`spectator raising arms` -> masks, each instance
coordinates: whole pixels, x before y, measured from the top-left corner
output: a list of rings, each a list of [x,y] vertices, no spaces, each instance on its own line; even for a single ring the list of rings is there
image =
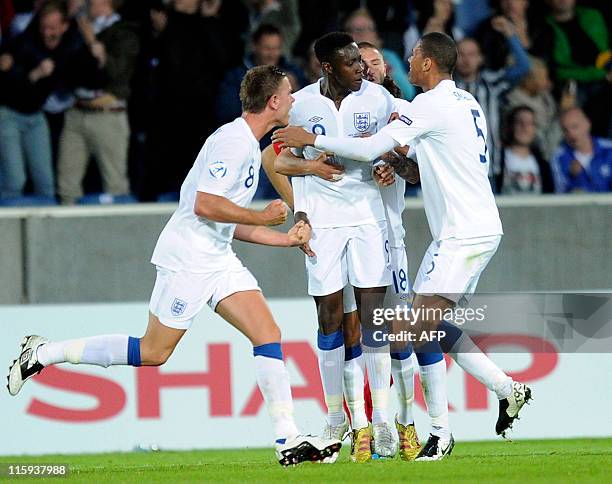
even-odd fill
[[[515,59],[515,64],[510,67],[494,71],[487,69],[483,69],[484,60],[478,43],[473,38],[465,38],[458,43],[458,58],[455,73],[456,86],[471,93],[483,108],[488,124],[488,132],[487,147],[489,151],[491,176],[498,176],[500,172],[500,157],[501,153],[500,128],[501,104],[506,93],[528,73],[530,65],[528,55],[521,45],[512,23],[501,16],[496,26],[505,37]]]
[[[552,161],[552,166],[554,177],[555,191],[559,193],[578,192],[612,192],[612,140],[595,137],[591,136],[591,123],[581,108],[573,107],[561,113],[561,124],[564,136],[564,140]]]
[[[465,35],[462,29],[455,25],[454,5],[452,0],[438,0],[430,1],[424,1],[416,2],[415,6],[416,14],[416,22],[407,29],[404,34],[404,48],[406,60],[412,55],[412,50],[421,36],[430,32],[442,32],[452,37],[456,42],[462,39]]]
[[[529,106],[533,111],[536,118],[536,143],[546,159],[550,160],[557,148],[562,137],[560,126],[558,120],[558,112],[557,103],[552,94],[552,83],[549,77],[547,65],[543,60],[536,58],[531,58],[531,69],[519,85],[507,95],[507,110],[519,106]],[[562,100],[562,108],[570,107],[575,101],[565,96]]]
[[[55,192],[49,128],[42,109],[48,96],[61,84],[68,81],[76,70],[75,53],[81,43],[72,43],[71,38],[66,36],[69,26],[65,5],[60,2],[50,1],[41,7],[36,18],[36,27],[25,32],[11,43],[10,51],[0,56],[0,197],[5,199],[23,196],[28,172],[32,180],[35,195],[46,197],[52,203]]]

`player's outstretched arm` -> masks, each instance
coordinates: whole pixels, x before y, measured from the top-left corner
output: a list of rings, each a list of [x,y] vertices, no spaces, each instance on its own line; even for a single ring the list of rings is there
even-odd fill
[[[261,226],[237,225],[234,234],[234,239],[257,244],[280,247],[293,247],[305,245],[310,240],[311,234],[311,229],[309,225],[302,221],[295,224],[287,233],[280,232]]]
[[[275,131],[272,138],[276,142],[280,142],[282,147],[302,147],[308,145],[312,145],[319,149],[358,161],[368,162],[377,158],[399,145],[392,137],[383,131],[367,138],[338,138],[312,134],[307,132],[299,127],[293,126],[289,126]]]
[[[198,191],[196,196],[196,200],[194,206],[194,212],[198,217],[202,217],[215,222],[226,223],[232,223],[248,225],[270,226],[283,224],[287,217],[287,207],[283,201],[278,199],[271,202],[261,211],[241,207],[232,202],[227,198],[220,196]]]
[[[287,176],[275,169],[275,163],[277,159],[277,155],[272,144],[270,145],[262,151],[262,166],[268,178],[276,191],[293,211],[294,201],[293,190]]]
[[[322,153],[315,159],[309,160],[295,156],[289,149],[283,149],[277,157],[274,165],[276,172],[288,176],[296,176],[313,175],[329,181],[336,181],[340,179],[344,171],[342,166],[331,163],[329,157],[326,153]]]

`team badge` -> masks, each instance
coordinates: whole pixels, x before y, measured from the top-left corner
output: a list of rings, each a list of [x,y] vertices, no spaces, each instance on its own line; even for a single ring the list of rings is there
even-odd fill
[[[361,132],[365,132],[369,129],[370,125],[370,112],[365,112],[363,113],[354,113],[354,125],[357,131]]]
[[[402,115],[400,115],[399,120],[400,120],[406,124],[406,125],[410,126],[413,122],[411,119],[406,116]]]
[[[186,308],[187,304],[188,303],[178,298],[175,298],[172,304],[171,309],[171,314],[176,317],[177,317],[183,314]]]
[[[227,167],[224,161],[215,161],[210,163],[209,164],[209,172],[213,178],[220,179],[226,175],[227,171]]]

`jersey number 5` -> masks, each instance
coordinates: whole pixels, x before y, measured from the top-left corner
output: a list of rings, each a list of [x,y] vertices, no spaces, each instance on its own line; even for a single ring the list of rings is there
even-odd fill
[[[477,118],[480,118],[480,112],[476,109],[472,109],[471,112],[473,117],[474,125],[476,129],[477,139],[478,137],[482,138],[484,145],[484,154],[479,154],[481,163],[486,163],[487,161],[486,154],[487,150],[486,140],[483,131],[479,127],[477,123]]]

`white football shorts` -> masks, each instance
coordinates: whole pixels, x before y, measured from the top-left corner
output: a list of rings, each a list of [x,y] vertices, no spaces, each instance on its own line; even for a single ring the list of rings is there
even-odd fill
[[[419,268],[414,285],[414,294],[440,295],[456,303],[466,303],[475,291],[479,279],[483,271],[495,253],[501,241],[501,235],[463,239],[449,239],[438,241],[433,241],[428,248]]]
[[[387,289],[385,300],[385,307],[393,308],[399,305],[402,306],[411,301],[411,287],[408,269],[408,262],[405,246],[391,248],[387,241],[385,244],[385,252],[392,278],[392,282]],[[343,288],[343,299],[344,313],[346,314],[357,310],[357,306],[353,287],[349,284]]]
[[[177,329],[188,329],[191,325],[194,318],[203,308],[207,303],[214,311],[219,302],[234,293],[251,290],[260,290],[256,279],[234,254],[229,260],[228,266],[221,271],[206,273],[196,273],[185,271],[174,271],[157,266],[157,275],[150,301],[149,309],[165,326]]]
[[[355,287],[366,288],[388,286],[391,282],[391,273],[387,265],[387,257],[385,251],[385,243],[387,236],[387,225],[385,221],[355,226],[313,229],[310,245],[316,256],[312,257],[306,256],[306,266],[308,278],[308,293],[313,296],[322,296],[331,294],[340,290],[349,283]]]

